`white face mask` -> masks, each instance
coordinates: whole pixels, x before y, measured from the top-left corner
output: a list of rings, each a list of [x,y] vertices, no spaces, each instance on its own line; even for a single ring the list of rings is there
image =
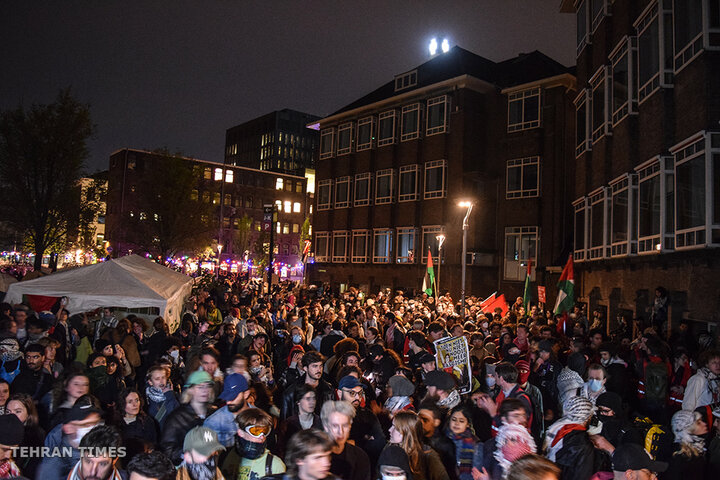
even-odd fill
[[[495,386],[496,382],[495,378],[493,376],[489,376],[485,378],[486,384],[486,385],[491,388]]]
[[[179,357],[179,352],[178,350],[174,350],[170,352],[170,356],[175,360],[177,360]]]
[[[382,480],[406,480],[406,475],[396,475],[382,474]]]

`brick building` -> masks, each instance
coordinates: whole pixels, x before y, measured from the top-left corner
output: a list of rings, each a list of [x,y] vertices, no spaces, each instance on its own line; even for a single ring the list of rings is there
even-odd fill
[[[314,263],[308,270],[310,281],[358,286],[371,292],[383,287],[419,290],[426,267],[428,249],[432,252],[441,288],[459,299],[462,249],[462,222],[466,209],[457,206],[460,200],[474,201],[468,237],[467,295],[487,295],[496,290],[510,296],[521,294],[528,260],[540,267],[531,274],[535,283],[555,286],[559,268],[553,269],[554,281],[547,267],[562,265],[570,250],[572,235],[571,200],[576,197],[573,188],[575,78],[572,71],[537,51],[497,63],[474,54],[457,46],[396,78],[319,122],[320,138],[314,221]],[[442,233],[446,237],[438,273],[438,238]]]
[[[685,318],[701,322],[720,322],[719,272],[720,260],[720,78],[720,3],[716,0],[629,0],[621,2],[605,0],[563,0],[560,10],[577,15],[576,178],[577,196],[574,201],[574,254],[580,298],[592,309],[598,308],[610,319],[609,328],[613,328],[618,313],[647,318],[658,285],[670,292],[672,322]]]
[[[191,197],[200,201],[214,204],[218,220],[222,211],[222,227],[215,236],[216,240],[222,231],[219,243],[224,246],[223,255],[241,257],[244,251],[233,251],[233,244],[243,217],[247,216],[251,221],[247,244],[253,257],[252,246],[262,231],[263,205],[275,205],[278,210],[275,239],[275,262],[296,265],[301,262],[300,239],[302,226],[311,209],[311,198],[307,193],[307,179],[303,177],[211,162],[192,158],[184,158],[196,169],[198,176],[197,188],[190,192]],[[134,247],[120,225],[120,218],[125,215],[138,217],[144,221],[154,221],[153,206],[140,204],[136,189],[150,170],[157,167],[162,155],[140,150],[126,148],[114,152],[110,157],[110,168],[108,178],[108,205],[106,237],[111,243],[116,255],[124,255]]]

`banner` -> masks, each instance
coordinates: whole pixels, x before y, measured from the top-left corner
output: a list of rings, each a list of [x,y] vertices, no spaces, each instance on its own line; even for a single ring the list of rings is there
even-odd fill
[[[468,342],[466,337],[448,337],[437,340],[434,343],[436,350],[436,357],[437,369],[453,374],[456,378],[460,395],[470,392],[472,387],[472,376]]]
[[[547,303],[546,302],[546,294],[545,287],[543,286],[538,286],[538,301],[543,304]]]

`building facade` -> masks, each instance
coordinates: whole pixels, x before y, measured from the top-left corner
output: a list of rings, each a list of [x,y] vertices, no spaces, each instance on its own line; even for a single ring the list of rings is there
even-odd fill
[[[214,236],[217,244],[223,245],[222,258],[244,258],[246,254],[251,258],[255,258],[254,246],[258,238],[263,232],[263,220],[264,206],[270,205],[275,207],[277,214],[274,238],[274,262],[292,267],[296,277],[301,259],[301,233],[303,225],[311,210],[311,198],[307,193],[307,179],[303,177],[259,170],[190,158],[182,158],[192,165],[197,174],[197,186],[188,193],[193,200],[213,205],[216,218],[221,225]],[[108,207],[106,235],[114,250],[114,255],[123,255],[133,251],[140,253],[122,226],[122,216],[138,217],[143,221],[158,221],[152,205],[143,202],[137,192],[143,177],[148,175],[151,170],[158,168],[163,155],[135,149],[126,149],[115,151],[110,157],[110,166],[108,178]],[[266,231],[263,242],[269,242],[269,236]],[[243,241],[238,242],[241,234]]]
[[[684,319],[700,322],[698,327],[720,321],[719,272],[720,260],[720,5],[717,0],[628,0],[623,2],[606,0],[563,1],[560,10],[577,15],[577,30],[576,165],[577,197],[574,201],[574,255],[581,299],[592,309],[600,309],[609,320],[607,328],[613,328],[618,314],[647,318],[658,286],[669,290],[671,323]]]
[[[320,141],[316,171],[317,178],[314,223],[314,264],[308,267],[310,281],[357,287],[373,292],[382,287],[419,291],[430,251],[440,288],[458,298],[461,286],[462,224],[467,209],[458,206],[459,201],[472,201],[474,206],[469,220],[466,295],[486,296],[497,290],[510,296],[521,294],[529,260],[539,267],[531,269],[534,284],[554,285],[559,269],[570,250],[572,235],[571,210],[574,143],[571,133],[574,129],[575,78],[572,71],[537,51],[497,63],[456,47],[401,75],[334,114],[319,121]],[[446,238],[440,251],[439,237]]]
[[[317,116],[288,109],[278,110],[226,130],[225,153],[225,164],[303,176],[306,169],[313,169],[314,153],[317,147],[318,137],[317,131],[306,128],[306,125],[319,120]]]

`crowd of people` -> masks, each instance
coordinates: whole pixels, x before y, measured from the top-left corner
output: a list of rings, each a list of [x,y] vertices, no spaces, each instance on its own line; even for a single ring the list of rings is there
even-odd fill
[[[0,304],[0,477],[57,480],[175,479],[284,480],[546,480],[718,478],[720,471],[720,355],[711,332],[693,332],[687,322],[672,326],[667,319],[667,298],[662,289],[647,319],[619,317],[610,327],[599,309],[587,316],[582,304],[560,317],[520,298],[506,310],[484,311],[475,296],[467,299],[464,309],[447,294],[438,298],[384,290],[373,294],[282,284],[265,294],[244,281],[223,277],[194,291],[175,329],[159,316],[149,325],[143,317],[118,315],[111,308],[70,316],[61,300],[52,311],[33,312],[28,305]],[[437,368],[436,342],[450,337],[467,339],[471,379],[461,377],[451,368]]]

